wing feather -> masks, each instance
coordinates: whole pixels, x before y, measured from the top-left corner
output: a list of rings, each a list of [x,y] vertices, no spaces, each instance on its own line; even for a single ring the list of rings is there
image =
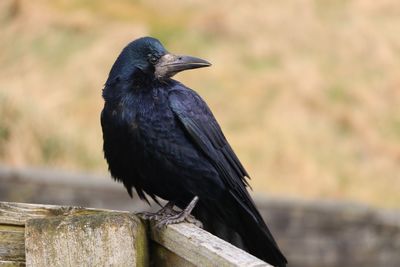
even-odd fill
[[[187,88],[182,88],[178,90],[171,90],[169,93],[169,103],[171,108],[181,123],[192,140],[207,157],[219,173],[221,178],[229,190],[245,204],[256,216],[260,218],[253,202],[246,189],[249,184],[246,179],[249,175],[241,163],[226,139],[220,127],[208,106],[195,91]]]

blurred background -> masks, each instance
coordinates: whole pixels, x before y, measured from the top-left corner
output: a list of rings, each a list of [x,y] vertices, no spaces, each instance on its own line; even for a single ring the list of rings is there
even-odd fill
[[[213,63],[212,68],[179,74],[176,78],[198,91],[207,101],[240,158],[252,177],[252,184],[256,192],[316,198],[346,199],[359,201],[382,207],[400,208],[400,5],[396,0],[374,1],[359,0],[271,1],[183,1],[106,1],[40,0],[34,1],[2,0],[0,5],[0,159],[2,163],[14,166],[39,166],[106,173],[107,169],[102,152],[102,140],[99,116],[103,103],[101,91],[109,70],[122,48],[130,41],[141,36],[150,35],[160,39],[170,51],[204,57]]]
[[[257,195],[313,200],[336,200],[360,203],[380,209],[399,210],[400,204],[400,5],[397,0],[325,0],[241,1],[237,0],[217,1],[205,0],[143,1],[35,0],[0,0],[0,163],[16,169],[31,167],[76,172],[94,173],[104,177],[108,176],[106,163],[102,152],[102,138],[99,117],[103,104],[101,92],[111,66],[121,50],[131,40],[148,35],[158,38],[172,52],[205,58],[214,64],[211,68],[179,74],[176,78],[197,91],[208,103],[221,125],[227,137],[252,178],[251,183]]]

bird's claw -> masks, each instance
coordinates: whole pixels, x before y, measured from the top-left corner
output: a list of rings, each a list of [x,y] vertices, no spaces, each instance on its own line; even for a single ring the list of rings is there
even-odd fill
[[[157,212],[156,213],[148,212],[142,212],[135,214],[145,220],[158,220],[162,219],[163,215]]]
[[[146,220],[151,220],[156,222],[155,226],[160,229],[170,224],[175,224],[179,223],[184,222],[192,223],[201,228],[203,227],[202,223],[196,219],[190,214],[193,209],[198,201],[198,197],[196,195],[185,209],[180,212],[173,209],[174,203],[169,201],[162,209],[155,213],[147,212],[143,212],[136,214]]]
[[[166,225],[181,223],[181,222],[185,222],[193,224],[200,228],[203,228],[203,224],[193,216],[189,214],[188,214],[184,211],[180,212],[182,213],[178,213],[174,215],[167,216],[159,220],[158,221],[155,225],[158,229],[163,229],[161,228],[168,226]]]
[[[138,216],[146,220],[154,220],[158,221],[163,219],[167,217],[172,215],[176,215],[178,213],[177,211],[173,209],[174,203],[172,202],[168,202],[163,208],[156,212],[155,213],[151,212],[143,212],[137,213]]]
[[[157,223],[156,226],[159,229],[166,226],[170,224],[174,224],[179,223],[186,221],[186,222],[195,224],[196,225],[201,228],[202,228],[202,223],[194,218],[191,214],[190,214],[197,203],[198,202],[198,198],[196,195],[192,200],[187,206],[186,208],[179,213],[174,214],[167,216],[166,216]]]
[[[189,223],[196,225],[198,227],[203,229],[203,225],[201,221],[197,220],[194,216],[190,215],[191,216],[188,216],[185,220]]]

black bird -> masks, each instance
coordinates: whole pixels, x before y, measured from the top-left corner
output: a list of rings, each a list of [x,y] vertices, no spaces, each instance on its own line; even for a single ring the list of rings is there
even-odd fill
[[[184,220],[195,205],[192,214],[203,223],[205,229],[275,266],[285,266],[287,262],[262,218],[246,188],[248,184],[246,180],[249,176],[230,146],[208,106],[196,92],[175,80],[170,78],[180,71],[210,66],[206,60],[188,56],[177,56],[169,53],[158,40],[150,37],[144,37],[129,43],[123,50],[112,67],[103,90],[103,96],[105,103],[101,116],[104,143],[103,148],[112,178],[122,182],[131,197],[133,187],[141,199],[147,200],[146,194],[157,201],[157,197],[168,200],[169,204],[159,213],[162,224],[176,223]],[[175,205],[182,209],[182,213],[173,215],[167,212]]]

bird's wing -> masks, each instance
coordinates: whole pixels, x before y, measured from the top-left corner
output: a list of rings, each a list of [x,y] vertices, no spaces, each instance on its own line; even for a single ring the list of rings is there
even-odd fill
[[[241,199],[249,209],[258,215],[253,202],[248,194],[246,187],[248,184],[246,180],[249,176],[241,163],[226,139],[220,127],[208,106],[197,93],[190,89],[171,90],[169,94],[169,103],[171,108],[178,118],[194,143],[207,157],[216,169],[227,188],[237,197]]]
[[[180,121],[194,144],[206,155],[219,174],[231,196],[240,207],[238,210],[243,218],[243,223],[254,228],[254,232],[258,237],[257,241],[253,245],[257,247],[260,243],[256,243],[261,240],[263,249],[266,244],[270,244],[273,255],[279,258],[283,264],[286,260],[280,251],[273,237],[257,209],[246,188],[247,182],[245,178],[249,176],[230,146],[223,134],[221,129],[208,106],[197,93],[187,87],[169,91],[169,105]]]

